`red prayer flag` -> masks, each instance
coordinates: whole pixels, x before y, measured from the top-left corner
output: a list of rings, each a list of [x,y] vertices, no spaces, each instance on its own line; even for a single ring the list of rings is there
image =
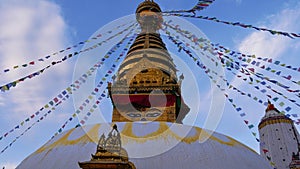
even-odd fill
[[[249,68],[247,69],[253,72],[255,72],[255,69],[253,68]]]
[[[53,101],[56,103],[59,101],[58,98],[54,98]]]
[[[263,149],[263,152],[266,153],[269,151],[267,149]]]

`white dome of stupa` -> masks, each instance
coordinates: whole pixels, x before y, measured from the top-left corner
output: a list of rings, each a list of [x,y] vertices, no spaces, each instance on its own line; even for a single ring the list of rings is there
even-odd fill
[[[180,124],[164,122],[156,122],[142,123],[136,122],[132,123],[128,122],[119,122],[114,124],[116,124],[121,135],[122,147],[127,151],[129,159],[138,169],[151,169],[155,168],[160,169],[198,169],[196,168],[206,169],[271,169],[269,163],[263,159],[260,155],[248,147],[229,137],[218,133],[214,133],[206,140],[203,139],[211,132],[200,128]],[[87,126],[75,128],[60,134],[55,137],[25,159],[17,168],[20,169],[55,169],[80,169],[78,162],[87,161],[91,159],[91,154],[95,153],[99,138],[103,133],[107,134],[111,129],[112,124],[96,124]]]

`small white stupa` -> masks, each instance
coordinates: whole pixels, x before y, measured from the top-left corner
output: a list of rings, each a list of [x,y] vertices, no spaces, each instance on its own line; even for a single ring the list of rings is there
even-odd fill
[[[269,104],[266,110],[266,113],[259,124],[259,132],[261,145],[260,148],[261,155],[266,159],[270,161],[278,169],[290,169],[290,164],[293,169],[298,169],[297,163],[299,167],[299,134],[293,123],[291,119],[278,111],[274,106],[274,105],[269,102]]]

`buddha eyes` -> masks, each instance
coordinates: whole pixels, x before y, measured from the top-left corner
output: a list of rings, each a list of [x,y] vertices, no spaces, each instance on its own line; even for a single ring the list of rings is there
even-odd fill
[[[142,113],[136,112],[127,113],[127,117],[128,116],[132,118],[139,118],[144,117],[149,118],[153,118],[157,117],[161,115],[161,112],[159,111],[153,110],[149,110],[148,113],[147,111],[143,117]]]
[[[146,117],[156,117],[160,115],[162,113],[148,113],[147,112]],[[141,114],[129,113],[128,112],[127,116],[135,118],[136,117],[141,117]]]
[[[146,117],[157,117],[161,115],[161,111],[159,109],[153,108],[151,109],[146,112]]]
[[[162,113],[148,113],[147,112],[146,117],[157,117]]]
[[[132,113],[128,113],[127,116],[134,118],[139,117],[141,117],[141,114]]]

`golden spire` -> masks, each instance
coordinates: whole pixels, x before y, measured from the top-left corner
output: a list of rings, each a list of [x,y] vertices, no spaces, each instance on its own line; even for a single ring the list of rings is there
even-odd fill
[[[155,33],[156,31],[160,29],[163,22],[162,14],[161,13],[162,11],[158,4],[152,1],[143,1],[138,7],[136,11],[136,18],[142,29],[142,32],[151,32]]]
[[[137,6],[136,14],[136,18],[141,28],[141,32],[136,38],[129,50],[124,60],[120,66],[114,84],[109,84],[108,88],[111,99],[114,106],[112,122],[121,121],[160,121],[177,122],[181,123],[186,114],[188,113],[189,109],[181,99],[180,84],[178,81],[176,73],[177,72],[176,67],[158,31],[161,27],[163,20],[159,5],[152,1],[146,0]]]
[[[144,1],[137,7],[136,14],[136,18],[141,28],[141,33],[137,37],[132,45],[129,50],[126,57],[121,65],[119,69],[118,75],[118,80],[127,80],[133,78],[130,76],[124,77],[125,74],[128,74],[128,71],[132,69],[139,62],[143,59],[146,59],[148,63],[155,65],[160,69],[165,71],[174,79],[176,75],[176,69],[173,60],[167,50],[166,46],[162,40],[160,35],[157,31],[161,28],[163,21],[159,5],[152,1]]]

